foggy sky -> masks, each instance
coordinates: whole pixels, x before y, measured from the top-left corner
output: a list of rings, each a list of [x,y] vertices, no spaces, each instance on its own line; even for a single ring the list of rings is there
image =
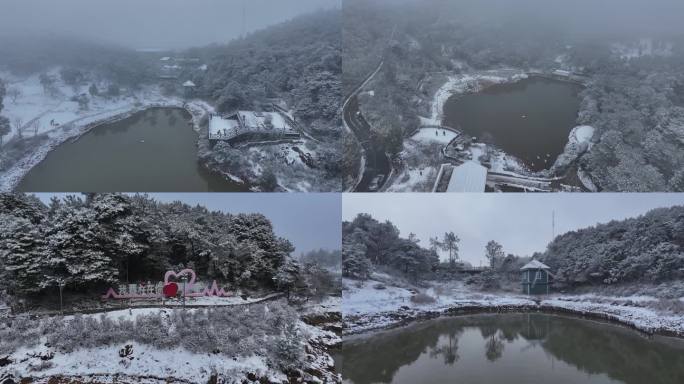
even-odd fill
[[[272,221],[276,235],[290,240],[296,248],[294,255],[299,255],[303,252],[321,248],[332,250],[341,250],[341,198],[339,194],[307,193],[284,194],[280,193],[149,193],[148,196],[160,202],[167,202],[179,201],[193,206],[199,204],[213,211],[220,211],[234,214],[241,213],[262,213]],[[53,196],[63,197],[68,194],[60,193],[34,193],[37,197],[47,204]]]
[[[684,205],[684,194],[649,193],[645,194],[568,194],[562,193],[546,194],[404,194],[344,194],[342,214],[344,220],[350,221],[359,213],[368,213],[380,221],[390,220],[399,228],[402,237],[407,237],[412,231],[420,238],[422,247],[429,247],[429,237],[442,236],[447,231],[453,231],[461,238],[459,257],[475,266],[485,265],[484,248],[489,239],[501,243],[505,252],[521,256],[529,256],[536,251],[543,252],[552,238],[551,217],[554,210],[556,219],[556,235],[616,219],[635,217],[654,208]]]
[[[245,30],[249,32],[290,19],[301,14],[340,6],[340,0],[0,0],[0,36],[15,35],[73,37],[100,42],[112,43],[136,49],[148,49],[152,48],[175,49],[226,42],[241,35],[243,30],[242,16],[244,3],[246,17]]]
[[[443,21],[455,21],[461,23],[485,23],[491,25],[504,25],[517,28],[540,25],[564,31],[570,34],[588,38],[597,37],[619,38],[622,36],[630,38],[638,37],[670,37],[684,34],[684,1],[680,0],[344,0],[352,2],[371,2],[389,4],[416,3],[421,7],[434,6],[440,9],[439,18]]]

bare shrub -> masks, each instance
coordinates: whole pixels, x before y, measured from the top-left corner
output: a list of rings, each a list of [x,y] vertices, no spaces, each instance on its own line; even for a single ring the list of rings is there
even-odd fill
[[[187,311],[179,310],[164,310],[139,316],[133,321],[121,318],[115,320],[103,315],[99,317],[78,315],[68,319],[56,318],[37,320],[17,318],[0,326],[0,350],[12,352],[22,346],[34,347],[40,340],[41,335],[46,337],[48,345],[67,353],[80,349],[114,345],[121,347],[130,340],[160,349],[183,348],[196,353],[220,353],[230,358],[265,354],[271,365],[284,369],[292,366],[304,359],[304,347],[306,336],[298,326],[298,314],[289,306],[278,301],[265,304],[246,307],[202,309]]]
[[[411,302],[416,303],[414,304],[422,305],[434,303],[436,299],[429,295],[424,293],[418,293],[410,297]]]
[[[670,312],[679,315],[684,314],[684,301],[677,299],[660,299],[657,301],[652,302],[651,306],[656,310],[666,312]]]

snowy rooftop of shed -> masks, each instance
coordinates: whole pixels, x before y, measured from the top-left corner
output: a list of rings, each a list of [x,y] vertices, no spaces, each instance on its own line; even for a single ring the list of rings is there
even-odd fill
[[[194,87],[196,86],[195,83],[189,80],[183,83],[184,88],[185,87]]]
[[[254,131],[260,130],[267,131],[269,130],[292,131],[292,128],[280,113],[272,112],[239,111],[237,111],[246,129]],[[272,128],[267,125],[267,120],[270,119]]]
[[[468,161],[454,168],[447,188],[447,192],[484,192],[486,183],[487,173],[487,168],[476,162],[472,161]]]
[[[538,269],[550,269],[550,267],[536,260],[531,260],[531,261],[522,267],[521,270]]]
[[[236,119],[226,118],[219,116],[211,116],[209,123],[209,132],[210,138],[219,137],[231,137],[236,136],[239,130],[239,123]]]

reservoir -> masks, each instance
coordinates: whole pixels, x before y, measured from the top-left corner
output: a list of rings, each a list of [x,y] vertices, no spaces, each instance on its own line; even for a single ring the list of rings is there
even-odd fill
[[[477,383],[500,384],[523,383],[529,384],[612,383],[637,384],[669,384],[684,383],[684,340],[657,336],[648,338],[630,329],[606,323],[556,315],[505,313],[433,319],[396,329],[345,338],[341,351],[335,356],[336,366],[346,384],[394,383],[399,384],[414,384]]]
[[[17,187],[16,191],[38,192],[169,192],[247,191],[247,186],[226,180],[222,176],[212,173],[200,165],[197,158],[197,144],[198,136],[191,126],[189,113],[181,109],[167,108],[155,108],[146,110],[120,121],[96,127],[75,140],[66,142],[51,151],[43,161],[29,171]]]
[[[538,171],[549,168],[564,149],[570,132],[575,127],[580,101],[577,94],[583,88],[578,84],[538,77],[532,77],[513,83],[489,86],[478,93],[455,95],[448,99],[444,107],[444,124],[461,130],[481,142],[492,144],[523,161],[531,170]]]

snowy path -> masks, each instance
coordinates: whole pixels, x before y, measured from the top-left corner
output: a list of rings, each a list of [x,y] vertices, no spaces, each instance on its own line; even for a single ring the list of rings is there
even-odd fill
[[[135,302],[128,307],[114,307],[96,308],[73,311],[65,311],[64,315],[69,316],[79,314],[95,314],[99,315],[104,314],[108,317],[117,318],[121,316],[128,317],[133,319],[138,315],[157,311],[161,309],[170,309],[182,307],[183,305],[182,300],[167,301],[163,304],[147,304],[143,302],[136,305]],[[225,307],[230,307],[256,304],[279,299],[283,297],[284,293],[274,293],[261,297],[243,299],[239,297],[216,297],[216,296],[192,298],[186,299],[185,308],[195,309]],[[51,316],[60,315],[60,311],[43,311],[39,312],[31,312],[30,316]],[[20,314],[19,317],[25,314]]]

